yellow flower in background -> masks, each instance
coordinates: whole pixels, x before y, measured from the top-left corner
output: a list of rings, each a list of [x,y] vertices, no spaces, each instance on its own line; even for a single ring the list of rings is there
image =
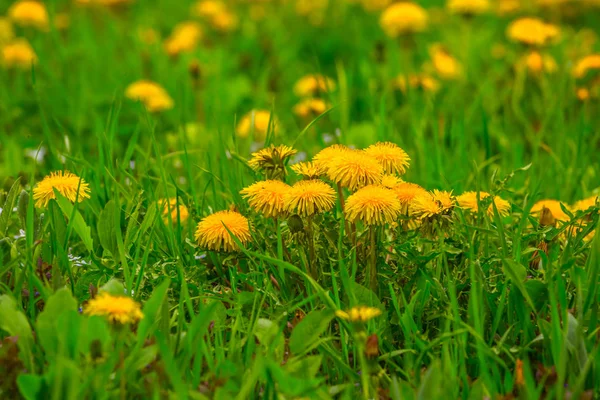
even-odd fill
[[[318,164],[314,162],[301,162],[290,166],[291,168],[296,174],[301,175],[305,179],[316,179],[320,177],[325,174],[325,170]]]
[[[507,29],[507,34],[510,39],[528,45],[542,46],[547,44],[552,40],[558,37],[559,33],[559,28],[554,25],[548,24],[536,18],[521,18],[512,22]]]
[[[273,146],[275,145],[270,145],[270,146],[253,153],[248,163],[251,168],[257,171],[266,171],[283,167],[289,158],[297,153],[297,150],[285,145]]]
[[[366,322],[382,314],[381,310],[377,308],[365,306],[358,306],[350,309],[346,311],[339,310],[335,312],[335,315],[340,318],[352,322]]]
[[[353,150],[334,157],[328,165],[327,170],[327,174],[330,180],[341,186],[349,189],[353,191],[368,185],[380,183],[383,176],[384,169],[381,163],[374,157],[363,151]]]
[[[33,190],[33,198],[36,202],[36,207],[41,208],[46,207],[50,200],[55,199],[54,189],[71,202],[80,201],[90,198],[90,189],[88,184],[80,177],[67,171],[56,171],[45,177],[41,182],[37,183]]]
[[[546,200],[541,200],[534,204],[531,210],[531,215],[541,215],[543,210],[547,209],[556,220],[563,221],[567,221],[571,218],[561,209],[561,203],[568,210],[568,205],[561,202],[557,200],[549,199],[544,199]]]
[[[192,15],[199,17],[210,19],[222,13],[227,11],[227,7],[224,2],[220,1],[212,0],[206,0],[202,1],[199,1],[192,6]]]
[[[4,17],[0,17],[0,45],[10,42],[15,36],[14,30],[11,22],[10,19]]]
[[[556,63],[552,57],[548,55],[543,55],[537,51],[532,51],[527,54],[521,59],[520,63],[525,66],[530,73],[534,74],[538,74],[543,72],[550,73],[555,72],[558,68]]]
[[[407,77],[403,75],[399,75],[394,81],[394,87],[398,88],[403,92],[407,92],[408,87],[415,89],[421,90],[424,92],[434,93],[438,91],[440,86],[438,81],[431,77],[425,74],[418,74],[416,75],[409,75],[407,79]]]
[[[245,246],[251,238],[249,222],[244,216],[234,211],[226,210],[214,213],[202,219],[198,224],[195,234],[195,238],[201,248],[204,248],[209,250],[231,252],[240,250],[238,246],[233,239],[232,234]]]
[[[183,224],[188,219],[189,215],[189,210],[180,200],[178,205],[178,198],[170,198],[168,199],[162,199],[158,201],[159,208],[163,217],[163,220],[165,224],[171,223],[176,224],[178,220]],[[170,219],[169,216],[169,211],[170,213]]]
[[[150,112],[158,112],[170,109],[174,106],[173,101],[164,88],[156,83],[148,80],[140,80],[131,84],[126,88],[125,95],[129,99],[142,102]]]
[[[336,87],[335,83],[332,79],[319,74],[315,74],[311,75],[307,75],[299,79],[296,83],[294,87],[294,93],[299,97],[308,97],[316,95],[333,91]]]
[[[487,12],[490,8],[490,4],[489,0],[448,0],[447,7],[451,12],[459,14],[467,14],[471,15],[480,14]]]
[[[382,165],[385,173],[390,174],[404,174],[410,165],[410,158],[404,150],[394,143],[388,142],[378,142],[365,149],[365,153],[374,158]]]
[[[139,304],[131,298],[126,296],[114,296],[106,292],[101,292],[93,299],[88,302],[84,309],[85,314],[90,315],[94,315],[106,317],[111,323],[125,324],[138,322],[144,317]]]
[[[317,98],[309,98],[302,100],[299,104],[295,105],[293,110],[296,115],[302,118],[312,118],[320,115],[326,111],[330,107],[328,103],[321,99]]]
[[[336,157],[351,151],[353,150],[344,145],[336,144],[330,146],[323,149],[319,152],[313,157],[313,162],[321,168],[326,172],[331,161]]]
[[[585,88],[578,88],[576,92],[576,94],[577,98],[581,101],[586,101],[591,97],[589,89]]]
[[[380,25],[385,33],[391,37],[397,37],[403,34],[423,31],[427,28],[428,18],[427,11],[415,3],[403,2],[390,5],[382,14],[380,18]]]
[[[311,216],[315,214],[329,211],[334,207],[336,197],[334,189],[323,181],[317,180],[303,180],[294,184],[284,196],[284,200],[285,208],[288,212],[297,214],[304,217]]]
[[[393,223],[399,216],[401,209],[401,205],[393,190],[379,186],[371,185],[360,189],[347,198],[345,208],[345,214],[348,221],[354,222],[358,219],[368,225],[380,225]]]
[[[213,17],[210,21],[212,27],[218,31],[223,32],[229,32],[233,31],[237,28],[239,20],[237,16],[233,13],[229,11],[225,11]]]
[[[247,138],[252,132],[255,141],[261,142],[265,140],[270,126],[276,135],[279,129],[279,124],[276,117],[271,118],[271,113],[267,110],[253,110],[242,117],[237,126],[236,131],[238,137],[243,138]]]
[[[585,211],[592,207],[596,206],[598,201],[598,197],[597,195],[593,195],[593,196],[587,198],[576,202],[573,206],[572,209],[574,212],[579,211]]]
[[[592,70],[600,70],[600,54],[593,54],[583,58],[578,61],[573,69],[573,75],[577,78],[581,78],[585,77],[588,72]]]
[[[520,0],[498,0],[496,4],[496,12],[502,16],[514,13],[520,9],[522,5]]]
[[[45,5],[39,1],[22,0],[15,3],[9,8],[8,13],[9,18],[16,24],[21,26],[34,27],[41,30],[48,30],[49,26],[49,20],[47,11]]]
[[[261,213],[267,217],[277,217],[284,212],[284,196],[290,188],[290,186],[283,182],[278,180],[268,180],[257,182],[245,188],[240,192],[248,201],[251,208],[257,212]]]
[[[203,35],[202,28],[197,22],[191,21],[187,21],[179,24],[174,28],[170,36],[165,41],[164,46],[167,53],[171,56],[176,56],[182,53],[193,51],[198,45]]]
[[[429,49],[429,53],[432,60],[433,66],[438,76],[444,79],[457,79],[462,73],[462,68],[461,64],[444,49],[442,45],[436,44]]]
[[[32,65],[37,64],[38,58],[31,46],[25,39],[17,39],[3,46],[2,47],[2,64],[7,67],[12,67],[24,69],[30,69]]]
[[[361,2],[362,6],[365,10],[370,12],[383,10],[384,9],[390,5],[393,1],[394,0],[362,0]]]
[[[458,204],[461,208],[477,213],[479,209],[479,205],[477,199],[478,193],[474,191],[469,191],[464,193],[456,198]],[[493,202],[496,206],[496,208],[501,216],[507,216],[510,212],[510,203],[503,199],[498,196],[494,196]],[[479,192],[479,197],[480,201],[482,201],[492,195],[486,192]],[[488,215],[493,216],[494,214],[494,209],[492,204],[489,205],[486,211]]]

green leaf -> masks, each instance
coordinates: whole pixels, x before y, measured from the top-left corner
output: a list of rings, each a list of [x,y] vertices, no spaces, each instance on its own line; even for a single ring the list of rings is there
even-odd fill
[[[7,232],[8,228],[9,217],[12,212],[14,206],[15,200],[19,192],[20,184],[20,179],[16,179],[10,189],[8,193],[5,201],[0,212],[0,238],[5,237]]]
[[[442,396],[443,390],[443,381],[444,375],[442,372],[439,360],[436,360],[428,369],[422,379],[417,394],[417,399],[420,400],[441,399],[445,396]]]
[[[537,310],[528,292],[525,287],[524,282],[527,275],[527,271],[525,267],[510,259],[503,259],[503,269],[506,275],[510,278],[513,283],[519,290],[533,311]]]
[[[59,318],[64,312],[71,311],[76,311],[78,306],[77,302],[73,297],[68,289],[62,288],[49,297],[43,310],[38,316],[36,323],[37,337],[45,351],[50,354],[57,354],[59,340],[62,335],[62,328],[58,324]]]
[[[157,321],[161,307],[165,299],[170,283],[170,279],[165,279],[159,286],[155,288],[152,295],[144,305],[143,310],[144,317],[141,321],[138,327],[138,341],[143,342],[149,333],[153,325],[155,325]]]
[[[0,295],[0,329],[8,333],[9,335],[18,337],[17,344],[19,348],[20,352],[19,356],[28,370],[33,371],[32,358],[32,349],[34,344],[32,331],[28,321],[24,313],[18,309],[15,300],[11,297],[7,295]]]
[[[535,279],[529,279],[525,284],[525,288],[529,295],[532,301],[535,306],[536,311],[540,311],[544,305],[548,302],[548,291],[547,287],[545,283],[539,280]]]
[[[321,366],[323,355],[313,355],[309,356],[292,360],[287,363],[285,368],[287,372],[298,378],[307,379],[311,379],[315,377],[319,370]]]
[[[120,280],[112,278],[105,284],[101,287],[100,286],[99,291],[102,291],[107,292],[112,295],[121,296],[122,296],[126,293],[125,288],[123,284]]]
[[[63,196],[55,189],[54,189],[56,201],[63,213],[69,220],[69,224],[72,225],[75,231],[80,237],[86,249],[91,253],[93,252],[93,241],[91,235],[91,229],[85,222],[78,210],[76,210],[69,200]]]
[[[20,392],[23,397],[27,400],[36,400],[42,396],[38,396],[42,387],[43,382],[43,378],[40,376],[29,374],[20,374],[17,379],[17,384]]]
[[[328,329],[330,321],[333,319],[334,314],[332,310],[328,309],[326,310],[319,310],[313,311],[304,317],[292,331],[289,342],[290,350],[295,354],[301,354],[316,342],[320,336],[322,334]]]
[[[116,206],[115,202],[111,200],[105,206],[105,207],[100,214],[97,225],[98,236],[101,244],[105,251],[108,251],[114,259],[118,257],[118,251],[116,233],[117,228],[115,222],[116,220],[120,220],[120,217],[115,217],[116,213],[120,214],[120,210]]]

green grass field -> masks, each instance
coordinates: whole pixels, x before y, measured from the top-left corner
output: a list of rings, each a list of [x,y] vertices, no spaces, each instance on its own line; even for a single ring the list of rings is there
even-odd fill
[[[395,5],[392,0],[49,0],[43,2],[2,0],[0,10],[0,398],[11,399],[454,399],[591,399],[600,397],[600,241],[593,235],[600,215],[596,197],[600,183],[600,4],[593,0],[450,0],[423,0]]]

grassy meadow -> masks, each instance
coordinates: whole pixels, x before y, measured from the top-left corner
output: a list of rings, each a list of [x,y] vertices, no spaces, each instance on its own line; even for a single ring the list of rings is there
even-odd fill
[[[600,241],[594,235],[600,214],[596,196],[600,187],[600,2],[593,0],[416,0],[412,3],[383,0],[1,0],[0,11],[0,399],[54,399],[591,399],[600,397]]]

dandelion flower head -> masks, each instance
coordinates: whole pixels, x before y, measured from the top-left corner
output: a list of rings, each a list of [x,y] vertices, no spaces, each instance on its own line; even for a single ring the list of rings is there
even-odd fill
[[[314,162],[301,162],[290,166],[292,167],[290,168],[297,174],[301,176],[305,179],[317,179],[325,173],[324,169],[318,164]]]
[[[479,205],[477,198],[478,193],[474,191],[469,191],[464,193],[456,198],[458,204],[461,208],[477,213],[479,209]],[[505,216],[509,214],[510,210],[510,203],[503,199],[498,196],[494,196],[493,202],[496,206],[496,208],[501,216]],[[481,201],[491,196],[486,192],[479,192],[479,197],[480,201]],[[494,208],[491,203],[487,210],[488,215],[493,216],[494,214]]]
[[[291,213],[296,213],[301,216],[305,217],[320,213],[326,212],[332,209],[335,204],[336,195],[332,187],[320,180],[302,180],[293,185],[284,196],[285,209]]]
[[[565,204],[557,200],[549,199],[541,200],[534,204],[531,210],[531,214],[536,215],[540,215],[544,208],[548,210],[556,220],[563,221],[568,221],[569,217],[562,209],[561,204],[566,208],[568,208],[567,204]]]
[[[404,174],[410,165],[410,158],[404,150],[395,144],[390,142],[379,142],[372,145],[365,149],[365,153],[376,159],[383,167],[385,173],[390,174]]]
[[[240,250],[238,246],[233,239],[232,234],[244,245],[251,240],[249,221],[242,215],[234,211],[226,210],[217,212],[206,217],[199,222],[195,233],[195,238],[200,247],[215,251],[220,251],[231,252]]]
[[[335,315],[340,318],[352,322],[366,322],[382,314],[381,310],[377,308],[365,306],[357,306],[345,311],[340,310],[336,311]]]
[[[346,204],[345,211],[348,221],[354,222],[358,219],[368,225],[382,225],[386,223],[393,223],[399,216],[401,209],[401,204],[394,192],[390,189],[374,185],[370,185],[360,189],[348,197]]]
[[[307,75],[299,79],[294,86],[294,93],[299,97],[309,97],[328,92],[334,90],[336,86],[334,81],[330,78],[318,74],[312,75]]]
[[[37,64],[38,58],[31,46],[25,39],[17,39],[3,46],[2,47],[2,63],[7,67],[14,67],[22,69],[30,69],[32,65]]]
[[[13,4],[8,11],[8,16],[17,24],[23,26],[29,26],[37,28],[41,30],[47,30],[49,26],[49,20],[47,10],[44,4],[38,1],[22,0]]]
[[[489,0],[449,0],[447,3],[447,7],[451,12],[459,14],[475,15],[484,13],[488,11],[490,7],[490,3]]]
[[[600,70],[600,54],[594,54],[585,57],[578,61],[575,66],[573,70],[573,75],[577,78],[581,78],[585,77],[588,72],[592,70]]]
[[[253,110],[242,117],[237,126],[236,131],[238,137],[243,138],[247,138],[252,133],[254,133],[254,140],[261,142],[264,141],[267,135],[269,129],[271,126],[275,134],[279,131],[279,124],[276,118],[271,116],[270,111],[264,110]]]
[[[541,46],[545,45],[559,35],[559,29],[555,26],[544,22],[538,19],[525,17],[514,21],[508,26],[507,34],[510,39],[528,45],[537,46]]]
[[[90,315],[96,315],[105,317],[111,322],[121,324],[136,323],[144,317],[139,304],[130,297],[122,296],[114,296],[106,292],[101,292],[93,299],[88,302],[84,310],[85,314]]]
[[[189,215],[189,211],[187,207],[179,200],[175,197],[171,198],[158,200],[159,209],[161,211],[165,224],[172,223],[177,223],[178,219],[182,224],[188,219]]]
[[[83,179],[72,173],[67,171],[56,171],[47,176],[34,187],[33,192],[33,197],[36,202],[36,207],[41,208],[46,207],[50,200],[55,199],[55,190],[72,202],[81,201],[90,197],[90,190],[89,186]]]
[[[322,168],[326,171],[331,160],[340,155],[353,151],[353,150],[343,145],[335,144],[330,146],[323,149],[319,152],[313,157],[313,162]]]
[[[335,157],[328,163],[327,170],[327,174],[330,179],[337,184],[353,191],[365,186],[373,184],[380,184],[384,170],[382,164],[374,157],[364,151],[352,150]]]
[[[426,11],[420,6],[414,3],[406,2],[399,2],[391,5],[383,12],[380,18],[380,25],[385,33],[389,36],[394,38],[406,33],[420,32],[426,29],[428,21],[428,16]]]
[[[290,186],[283,182],[278,180],[267,180],[257,182],[245,188],[241,192],[242,196],[247,199],[250,206],[254,210],[263,214],[267,217],[276,217],[280,215],[284,212],[284,197],[290,188]]]

